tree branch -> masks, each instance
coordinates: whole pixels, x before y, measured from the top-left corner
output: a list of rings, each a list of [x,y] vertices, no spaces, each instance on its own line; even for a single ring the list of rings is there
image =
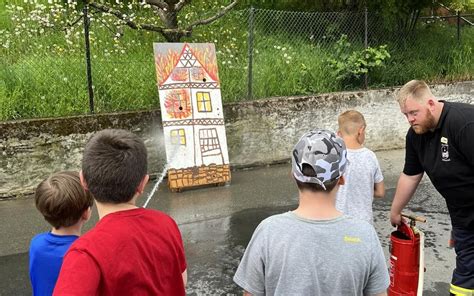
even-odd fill
[[[164,23],[164,26],[159,26],[151,24],[139,24],[135,22],[127,15],[111,7],[95,2],[90,3],[89,5],[98,11],[111,14],[124,22],[129,27],[133,29],[141,29],[160,33],[169,41],[175,42],[184,36],[190,36],[193,30],[196,26],[205,25],[213,22],[225,15],[229,11],[237,4],[238,0],[235,0],[212,17],[196,21],[187,26],[187,28],[183,29],[177,28],[177,24],[175,24],[176,18],[168,18],[169,14],[175,15],[178,11],[193,0],[177,0],[173,1],[153,0],[145,0],[147,4],[151,5],[151,7]]]
[[[161,20],[164,20],[165,18],[165,11],[157,7],[153,6],[151,8],[154,12],[155,13],[156,13]]]
[[[191,3],[191,0],[180,0],[179,2],[174,5],[174,11],[178,12],[186,5]]]
[[[197,26],[201,25],[205,25],[211,23],[225,15],[228,11],[229,11],[237,4],[238,0],[234,0],[234,1],[222,10],[212,17],[205,19],[196,21],[190,24],[185,30],[186,31],[190,32]]]
[[[75,21],[71,23],[70,21],[67,22],[67,26],[70,27],[72,27],[78,23],[83,20],[83,16],[82,15],[78,17]]]
[[[146,3],[164,10],[169,10],[170,7],[169,7],[167,3],[162,1],[163,0],[146,0]]]
[[[138,24],[129,19],[128,17],[118,10],[115,10],[107,6],[97,3],[90,3],[89,5],[100,11],[107,13],[109,13],[115,16],[125,22],[127,26],[131,27],[133,29],[143,29],[145,30],[158,32],[162,33],[169,30],[165,29],[165,28],[154,25],[148,24]]]

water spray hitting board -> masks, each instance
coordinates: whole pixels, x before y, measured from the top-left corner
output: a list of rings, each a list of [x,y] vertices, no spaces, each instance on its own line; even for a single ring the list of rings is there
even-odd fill
[[[208,43],[154,43],[155,62],[164,136],[168,166],[168,185],[172,191],[180,191],[181,189],[211,184],[222,185],[230,181],[231,176],[230,171],[219,79],[218,75],[216,55],[214,44]]]

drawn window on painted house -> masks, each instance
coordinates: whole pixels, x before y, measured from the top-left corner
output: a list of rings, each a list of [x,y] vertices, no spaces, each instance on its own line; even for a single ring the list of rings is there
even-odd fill
[[[205,82],[207,81],[204,69],[201,67],[195,67],[193,68],[192,69],[192,77],[194,81],[200,81]]]
[[[186,118],[190,116],[192,112],[191,105],[188,92],[184,89],[177,89],[172,91],[166,95],[165,103],[164,103],[166,111],[170,118],[177,119]]]
[[[209,92],[197,92],[197,98],[198,112],[212,112],[212,108],[210,94]]]
[[[181,145],[185,146],[186,144],[185,130],[183,129],[175,129],[170,131],[170,141],[172,145]]]
[[[174,81],[186,81],[188,78],[188,69],[184,68],[178,68],[178,67],[174,69],[171,74],[171,79]]]
[[[221,156],[223,162],[223,157],[221,148],[216,128],[210,128],[206,129],[200,129],[199,132],[199,138],[201,153],[202,161],[204,157],[215,156]]]

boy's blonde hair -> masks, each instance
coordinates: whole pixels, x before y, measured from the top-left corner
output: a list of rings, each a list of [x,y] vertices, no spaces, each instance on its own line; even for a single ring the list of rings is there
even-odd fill
[[[81,185],[78,172],[65,171],[51,175],[40,183],[36,189],[35,196],[35,203],[37,208],[44,217],[54,228],[58,229],[62,227],[68,227],[76,224],[87,209],[93,205],[93,198],[91,194],[85,191]]]
[[[339,115],[338,120],[339,128],[339,132],[343,135],[356,135],[361,127],[365,127],[366,126],[366,122],[364,116],[359,112],[355,110],[347,110]]]
[[[433,97],[433,95],[428,85],[424,81],[420,80],[411,80],[404,85],[396,94],[396,99],[400,105],[404,105],[407,99],[409,98],[418,102],[422,102]]]

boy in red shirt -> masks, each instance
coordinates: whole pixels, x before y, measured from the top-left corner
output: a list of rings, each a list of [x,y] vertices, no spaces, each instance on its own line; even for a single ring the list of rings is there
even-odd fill
[[[147,173],[147,153],[143,140],[128,131],[108,129],[98,132],[86,144],[82,161],[81,182],[85,189],[91,192],[96,202],[100,220],[94,228],[76,241],[65,255],[63,265],[53,295],[185,295],[186,275],[186,262],[181,235],[176,223],[171,217],[159,211],[136,207],[136,200],[143,192],[149,177]]]

